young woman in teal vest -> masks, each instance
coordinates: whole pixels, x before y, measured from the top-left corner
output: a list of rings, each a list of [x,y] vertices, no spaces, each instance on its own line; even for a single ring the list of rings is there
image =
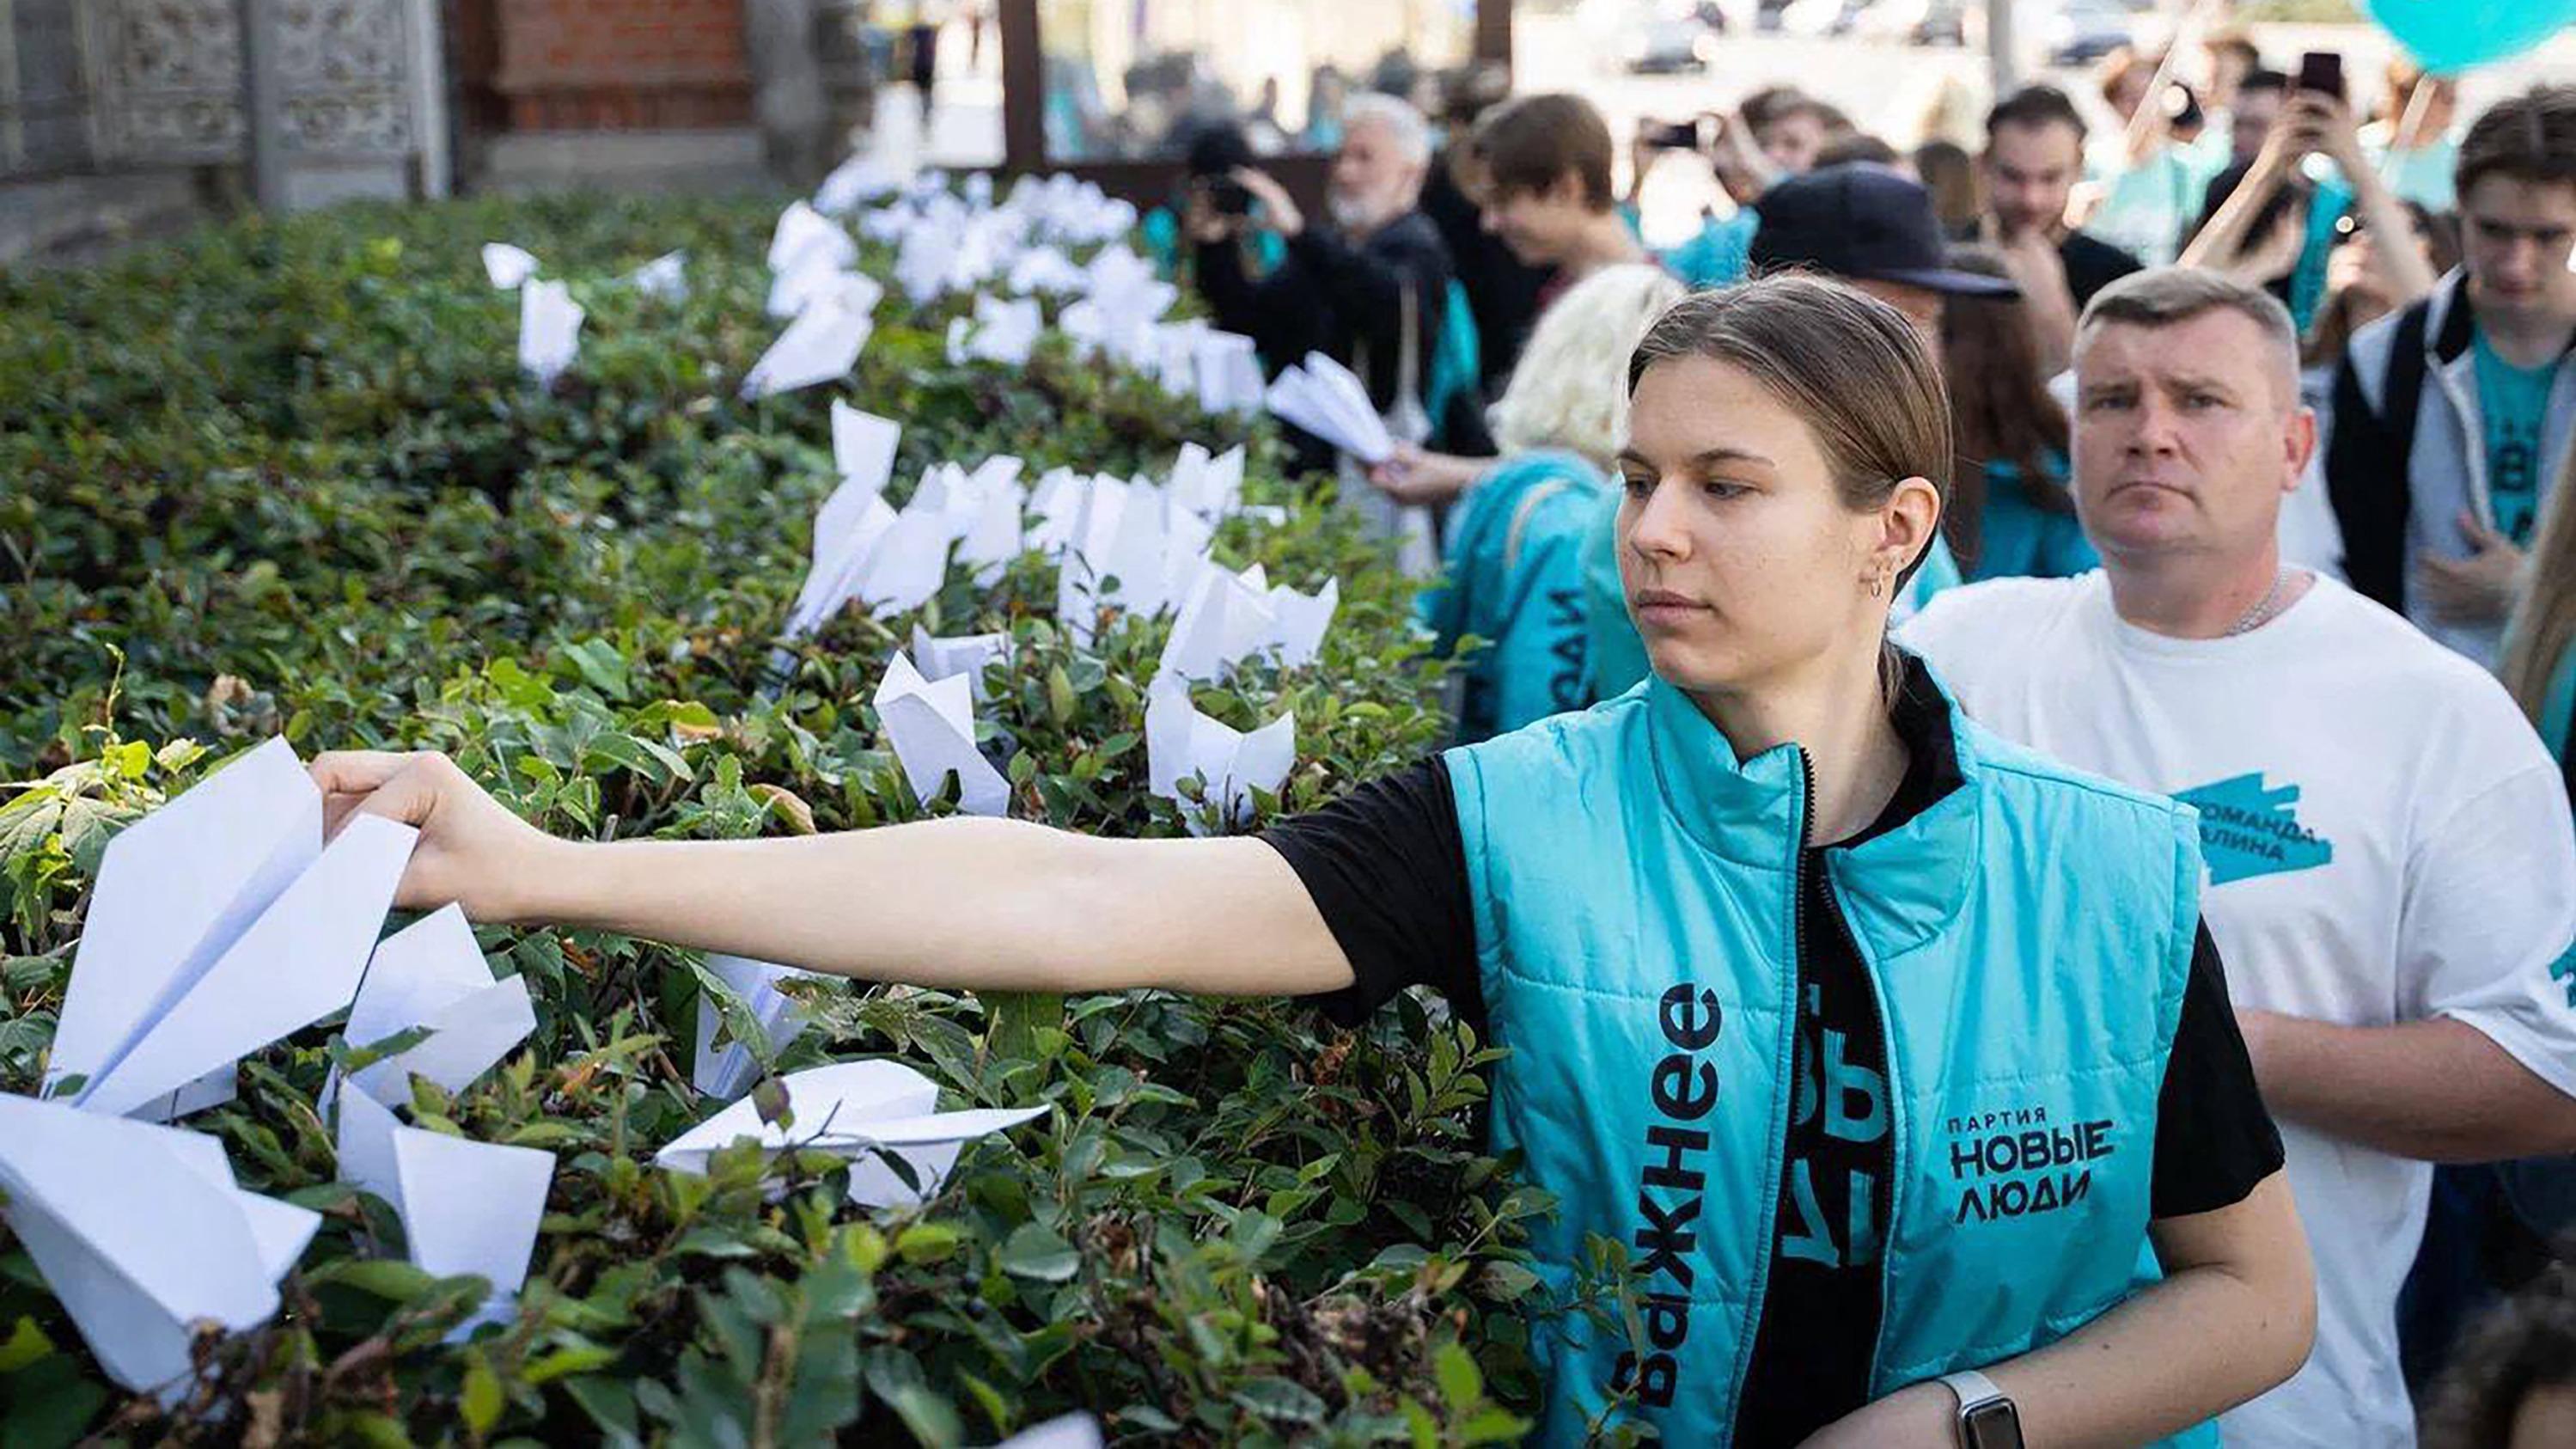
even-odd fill
[[[2314,1308],[2307,1256],[2196,901],[2202,872],[2191,812],[2014,750],[1959,716],[1927,673],[1883,642],[1889,604],[1936,535],[1950,455],[1946,402],[1928,349],[1895,310],[1831,283],[1789,276],[1687,298],[1658,321],[1632,358],[1621,567],[1655,675],[1619,698],[1446,754],[1253,837],[1133,842],[967,817],[826,836],[735,842],[569,842],[535,833],[439,755],[329,754],[314,763],[335,823],[357,809],[422,827],[400,897],[413,908],[459,900],[474,919],[583,925],[868,978],[954,989],[1304,995],[1353,1017],[1409,985],[1435,985],[1509,1052],[1492,1076],[1492,1135],[1562,1207],[1534,1244],[1546,1298],[1576,1295],[1595,1235],[1625,1250],[1630,1314],[1538,1311],[1531,1345],[1550,1386],[1538,1438],[1573,1445],[1602,1424],[1641,1423],[1675,1445],[2046,1446],[2216,1442],[2209,1418],[2290,1375],[2308,1352]]]

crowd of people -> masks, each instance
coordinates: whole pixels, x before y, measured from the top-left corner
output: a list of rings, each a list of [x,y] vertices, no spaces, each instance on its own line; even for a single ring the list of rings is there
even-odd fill
[[[1553,1313],[1532,1328],[1551,1444],[1634,1414],[1674,1442],[1755,1445],[2226,1443],[2257,1448],[2563,1443],[2576,1410],[2576,1244],[2576,375],[2576,86],[2540,85],[2459,122],[2449,81],[2394,72],[2368,125],[2333,64],[2284,67],[2228,36],[2186,86],[2157,57],[2115,57],[2102,90],[2123,132],[2099,137],[2063,90],[2032,84],[1995,101],[1976,138],[1901,149],[1790,87],[1637,137],[1629,169],[1666,148],[1701,152],[1735,205],[1674,249],[1644,244],[1605,119],[1577,95],[1353,96],[1341,105],[1323,215],[1310,215],[1221,124],[1193,138],[1171,263],[1275,368],[1324,350],[1408,425],[1393,456],[1345,482],[1442,515],[1443,566],[1421,612],[1443,641],[1485,640],[1466,673],[1457,747],[1251,838],[1114,843],[998,820],[951,820],[802,841],[593,847],[538,837],[440,759],[342,754],[316,763],[335,804],[425,824],[405,903],[463,900],[476,918],[580,922],[873,979],[1058,992],[1138,987],[1305,998],[1347,1022],[1419,987],[1498,1043],[1490,1131],[1560,1207],[1531,1245],[1542,1299],[1571,1302],[1611,1242],[1630,1271],[1626,1314]]]

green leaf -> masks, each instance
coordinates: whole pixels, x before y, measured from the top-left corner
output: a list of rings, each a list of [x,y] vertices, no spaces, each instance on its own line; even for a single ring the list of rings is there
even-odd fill
[[[409,1303],[425,1295],[439,1280],[434,1276],[408,1262],[378,1259],[345,1259],[324,1264],[307,1275],[309,1281],[320,1283],[339,1283],[396,1303]]]
[[[1434,1377],[1445,1402],[1453,1412],[1465,1412],[1483,1399],[1482,1375],[1472,1355],[1454,1339],[1440,1344],[1433,1352]]]
[[[478,1437],[485,1436],[498,1421],[506,1403],[502,1385],[486,1361],[478,1355],[470,1358],[464,1374],[459,1401],[460,1411],[469,1430]]]
[[[32,1317],[22,1315],[16,1322],[8,1339],[0,1344],[0,1374],[13,1374],[39,1359],[56,1352],[54,1343],[37,1325]]]
[[[1017,1276],[1048,1282],[1064,1282],[1074,1277],[1081,1267],[1081,1256],[1062,1236],[1036,1223],[1027,1223],[1016,1229],[1004,1243],[999,1260],[1005,1271]]]

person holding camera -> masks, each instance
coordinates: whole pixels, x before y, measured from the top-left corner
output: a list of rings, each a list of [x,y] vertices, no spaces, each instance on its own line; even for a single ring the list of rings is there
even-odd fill
[[[1195,249],[1197,284],[1220,328],[1253,337],[1262,357],[1276,368],[1318,350],[1353,367],[1381,410],[1393,407],[1410,313],[1416,357],[1426,361],[1443,322],[1453,268],[1437,227],[1418,207],[1431,155],[1429,128],[1414,107],[1391,96],[1368,94],[1349,100],[1342,112],[1342,136],[1327,181],[1328,226],[1313,223],[1273,176],[1248,166],[1196,183],[1186,204],[1185,230]],[[1255,277],[1245,264],[1246,245],[1263,232],[1282,239],[1285,254],[1275,269]]]

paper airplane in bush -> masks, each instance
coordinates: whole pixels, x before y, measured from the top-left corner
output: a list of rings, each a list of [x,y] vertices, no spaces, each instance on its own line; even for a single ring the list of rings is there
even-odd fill
[[[1044,325],[1040,306],[1034,298],[1000,299],[978,292],[972,318],[952,318],[946,337],[947,353],[952,364],[972,360],[994,361],[1011,366],[1025,365]]]
[[[294,1265],[322,1221],[316,1212],[239,1190],[220,1142],[200,1133],[100,1115],[26,1097],[0,1094],[0,1211],[108,1374],[127,1389],[177,1398],[189,1384],[195,1326],[205,1320],[237,1332],[266,1321],[280,1306],[276,1283]]]
[[[584,309],[572,300],[564,283],[531,279],[520,288],[521,316],[518,351],[521,368],[544,386],[550,386],[571,365],[578,353],[578,333],[585,316]]]
[[[841,379],[851,371],[873,328],[868,311],[852,309],[839,294],[820,298],[801,310],[757,361],[742,385],[742,396],[755,399]]]
[[[880,494],[891,477],[902,426],[895,421],[871,414],[834,399],[829,407],[835,465],[845,487],[870,495]]]
[[[813,210],[834,216],[847,214],[861,204],[901,192],[911,179],[878,158],[854,154],[835,167],[818,188],[812,202]]]
[[[706,960],[706,969],[742,998],[762,1030],[768,1056],[773,1058],[799,1035],[805,1026],[797,1000],[778,989],[781,982],[796,979],[823,979],[815,973],[731,955],[711,954]],[[702,992],[697,1015],[697,1030],[691,1081],[699,1091],[726,1101],[739,1097],[757,1083],[761,1059],[743,1042],[731,1039],[718,1046],[722,1018],[714,1002]]]
[[[359,1069],[350,1080],[356,1088],[390,1106],[410,1101],[409,1079],[417,1075],[454,1094],[502,1060],[536,1028],[527,980],[517,976],[495,981],[460,908],[451,903],[379,943],[351,1006],[343,1039],[362,1049],[420,1027],[431,1032],[425,1040]]]
[[[409,1261],[436,1277],[479,1275],[491,1283],[491,1298],[451,1336],[461,1338],[481,1323],[505,1318],[527,1274],[556,1162],[553,1152],[484,1142],[403,1125],[392,1110],[362,1090],[339,1096],[337,1144],[341,1180],[378,1196],[394,1208],[404,1227]]]
[[[1102,609],[1114,607],[1133,615],[1149,615],[1173,606],[1194,581],[1214,538],[1214,524],[1191,509],[1177,506],[1167,491],[1145,483],[1095,477],[1073,494],[1051,501],[1052,508],[1072,510],[1059,563],[1058,622],[1075,640],[1090,644]]]
[[[688,294],[685,252],[673,251],[658,257],[627,274],[625,280],[647,295],[666,301],[684,301]]]
[[[1393,455],[1393,439],[1357,377],[1341,364],[1319,352],[1310,352],[1302,363],[1290,366],[1270,383],[1266,397],[1270,412],[1338,449],[1374,466]]]
[[[839,225],[802,200],[793,202],[783,210],[775,225],[765,261],[773,274],[786,272],[798,266],[819,260],[835,270],[855,263],[858,257],[856,244]]]
[[[791,1116],[785,1124],[764,1122],[754,1100],[737,1101],[657,1152],[655,1162],[666,1169],[703,1174],[713,1154],[742,1138],[754,1139],[770,1155],[799,1150],[825,1151],[850,1159],[849,1192],[853,1201],[869,1207],[910,1206],[937,1192],[965,1143],[1045,1115],[1046,1107],[937,1112],[937,1084],[910,1068],[888,1061],[855,1061],[810,1068],[781,1077]],[[883,1159],[898,1156],[912,1172],[910,1185]]]
[[[1202,800],[1215,803],[1217,818],[1229,827],[1248,823],[1253,809],[1252,791],[1256,788],[1275,793],[1283,786],[1295,759],[1294,716],[1288,713],[1247,734],[1197,711],[1184,684],[1167,677],[1151,687],[1146,718],[1149,791],[1180,804],[1192,834],[1206,834],[1209,828],[1202,809],[1180,794],[1180,781],[1196,777],[1202,782]]]
[[[537,258],[522,248],[506,243],[486,243],[481,249],[481,259],[490,282],[496,289],[515,290],[536,273],[539,265]]]
[[[1238,662],[1266,650],[1276,650],[1283,668],[1311,665],[1338,601],[1337,580],[1310,596],[1287,586],[1271,586],[1258,563],[1238,575],[1209,563],[1182,602],[1158,670],[1158,676],[1191,681],[1213,681]]]
[[[893,655],[873,699],[882,729],[916,796],[926,802],[937,796],[950,772],[958,776],[959,808],[970,815],[1001,816],[1008,812],[1010,784],[975,747],[971,681],[959,674],[931,682],[899,651]]]
[[[984,696],[983,676],[988,663],[1008,655],[1009,635],[997,632],[966,636],[934,637],[916,624],[911,641],[911,658],[921,675],[932,683],[962,674],[969,680],[971,696],[980,701]]]
[[[350,1004],[417,836],[413,829],[373,816],[356,816],[329,846],[322,845],[322,796],[287,743],[273,738],[129,827],[109,844],[100,866],[54,1044],[47,1085],[58,1096],[78,1077],[73,1104],[94,1112],[167,1116],[180,1107],[171,1096],[276,1040]]]
[[[1183,443],[1166,486],[1174,502],[1214,522],[1240,510],[1245,456],[1241,444],[1213,456],[1197,442]]]
[[[1192,370],[1196,393],[1202,408],[1209,413],[1254,412],[1262,408],[1266,389],[1252,337],[1208,328],[1193,338]]]

